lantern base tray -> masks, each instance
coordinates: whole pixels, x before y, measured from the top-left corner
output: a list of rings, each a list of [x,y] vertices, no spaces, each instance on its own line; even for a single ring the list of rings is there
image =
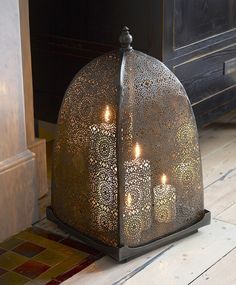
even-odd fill
[[[192,225],[188,227],[153,241],[147,244],[136,247],[120,246],[122,247],[114,247],[108,246],[101,242],[91,238],[81,233],[77,230],[61,221],[54,213],[52,207],[47,207],[46,213],[49,220],[57,224],[60,228],[74,236],[83,242],[99,251],[100,251],[112,257],[116,260],[120,262],[124,262],[141,255],[149,251],[153,250],[180,239],[188,236],[198,231],[198,229],[206,225],[210,224],[211,214],[208,210],[204,210],[204,215],[201,220]]]

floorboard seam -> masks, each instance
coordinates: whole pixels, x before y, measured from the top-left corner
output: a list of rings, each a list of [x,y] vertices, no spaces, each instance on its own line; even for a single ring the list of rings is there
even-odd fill
[[[236,247],[233,248],[228,252],[224,255],[218,260],[206,269],[200,274],[189,283],[187,284],[189,285],[193,283],[195,281],[206,272],[211,268],[214,266],[229,254],[234,250],[236,249]]]
[[[236,170],[236,166],[235,168],[229,170],[223,175],[219,178],[214,181],[208,185],[204,187],[204,191],[205,190],[219,181],[223,181],[228,175]]]
[[[235,204],[236,206],[236,202],[234,202],[234,203],[230,205],[215,216],[214,219],[220,221],[228,223],[232,225],[235,225],[236,227],[236,224],[234,223],[229,222],[224,220],[222,220],[218,218],[216,218],[227,210],[234,206]]]
[[[225,144],[217,148],[213,151],[206,154],[202,156],[202,161],[204,160],[209,156],[216,153],[217,152],[221,149],[229,146],[233,143],[236,143],[236,139],[235,138],[231,140]],[[201,149],[201,146],[200,147]]]
[[[148,260],[143,264],[132,271],[123,277],[119,280],[114,283],[111,284],[114,285],[121,285],[123,284],[131,278],[140,272],[162,255],[172,248],[173,246],[174,248],[174,243],[167,247],[167,248],[160,252],[156,255]]]
[[[222,221],[216,218],[217,217],[212,217],[212,220],[214,220],[222,222],[226,224],[229,224],[231,226],[236,226],[235,224],[231,224],[231,223],[226,221]]]

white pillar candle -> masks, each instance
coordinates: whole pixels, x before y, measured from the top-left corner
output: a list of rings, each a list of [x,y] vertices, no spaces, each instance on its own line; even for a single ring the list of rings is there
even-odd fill
[[[142,220],[139,212],[135,207],[136,202],[132,197],[131,193],[127,192],[125,196],[125,205],[123,214],[124,230],[124,237],[125,243],[132,246],[132,245],[136,245],[140,242],[141,238],[142,230]]]
[[[116,145],[116,125],[112,121],[112,115],[111,108],[107,105],[104,112],[103,117],[104,122],[90,126],[90,139],[89,162],[89,172],[91,195],[90,201],[93,224],[98,230],[102,231],[106,230],[113,231],[117,229],[118,212],[117,197],[118,193],[117,170]]]
[[[176,217],[176,190],[172,185],[168,184],[166,184],[167,180],[167,178],[165,174],[163,174],[161,178],[161,185],[157,185],[153,190],[154,194],[154,217],[156,222],[163,223],[169,223],[174,221]]]
[[[124,220],[125,236],[126,240],[130,242],[137,243],[140,241],[142,232],[150,228],[152,220],[151,219],[151,174],[150,161],[141,158],[141,150],[140,145],[136,142],[135,149],[135,159],[129,161],[125,161],[124,165],[125,169],[125,201]]]

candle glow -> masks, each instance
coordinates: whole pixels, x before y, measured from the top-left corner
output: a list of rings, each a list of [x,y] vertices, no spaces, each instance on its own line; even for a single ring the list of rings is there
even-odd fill
[[[161,182],[164,186],[165,185],[167,181],[167,177],[164,173],[161,178]]]
[[[112,117],[111,111],[108,105],[106,105],[106,107],[104,115],[104,119],[106,123],[109,123],[111,121],[111,117]]]
[[[161,184],[154,187],[153,191],[154,193],[154,217],[157,223],[169,223],[174,221],[176,217],[176,190],[174,186],[169,184],[167,184],[167,177],[164,173],[161,177]]]
[[[128,245],[137,245],[141,239],[143,232],[147,230],[151,227],[152,218],[151,213],[151,168],[150,161],[141,157],[142,150],[140,145],[137,141],[133,146],[132,150],[134,157],[131,161],[125,161],[124,165],[125,169],[125,201],[124,218],[124,222],[125,230],[124,228],[125,239]]]
[[[136,142],[134,151],[135,155],[135,159],[136,159],[140,158],[141,154],[141,148],[138,142],[137,144]]]
[[[132,198],[130,193],[128,193],[127,198],[127,206],[130,207],[132,202]]]
[[[117,221],[116,217],[118,216],[117,211],[118,206],[117,204],[118,186],[116,168],[117,163],[116,156],[116,126],[113,120],[113,106],[109,105],[105,105],[102,110],[101,117],[102,122],[94,124],[90,126],[90,132],[89,165],[90,185],[91,193],[89,201],[91,207],[91,211],[95,214],[92,217],[92,222],[98,231],[114,231],[117,225]]]

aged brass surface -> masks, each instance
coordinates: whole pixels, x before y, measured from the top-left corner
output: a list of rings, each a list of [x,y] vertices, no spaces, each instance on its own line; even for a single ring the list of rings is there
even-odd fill
[[[109,53],[95,59],[78,72],[65,94],[58,121],[58,130],[54,150],[52,196],[52,205],[54,213],[61,221],[88,236],[114,247],[126,245],[130,247],[140,246],[194,224],[204,216],[202,173],[197,130],[194,116],[186,92],[177,78],[166,66],[156,59],[140,52],[133,50],[128,42],[129,48]]]

